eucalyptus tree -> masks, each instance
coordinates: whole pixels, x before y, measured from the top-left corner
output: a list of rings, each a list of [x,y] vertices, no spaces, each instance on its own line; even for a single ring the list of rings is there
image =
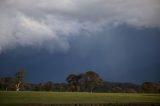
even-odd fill
[[[72,90],[73,91],[81,91],[79,90],[84,91],[90,91],[92,93],[95,88],[103,84],[103,82],[101,78],[100,78],[98,74],[93,71],[87,71],[87,72],[76,75],[74,74],[70,74],[66,79],[67,82],[69,83]]]
[[[71,86],[72,91],[79,91],[79,81],[81,78],[81,76],[73,74],[70,74],[66,79],[66,80]]]
[[[15,75],[14,82],[16,90],[17,91],[21,90],[24,86],[24,69],[22,69],[18,71]]]
[[[90,90],[91,94],[95,88],[102,85],[103,83],[103,81],[97,73],[93,71],[87,71],[84,75],[85,82],[86,84],[85,83],[86,87]]]

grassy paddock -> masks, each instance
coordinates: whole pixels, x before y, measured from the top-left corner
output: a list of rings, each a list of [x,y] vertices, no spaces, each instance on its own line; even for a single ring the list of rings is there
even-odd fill
[[[48,106],[54,106],[54,104],[63,104],[64,106],[68,104],[72,104],[75,106],[74,104],[77,106],[91,106],[96,105],[94,106],[99,106],[102,104],[105,106],[105,104],[107,104],[106,106],[118,106],[122,104],[125,104],[125,106],[130,106],[130,104],[136,104],[134,105],[132,106],[138,106],[137,104],[144,104],[147,106],[147,104],[155,105],[159,106],[160,104],[160,94],[146,94],[128,93],[92,93],[94,94],[88,93],[81,93],[75,92],[77,93],[67,92],[30,92],[26,91],[20,92],[14,92],[9,91],[5,92],[0,92],[0,106],[9,106],[16,105],[14,106],[23,105],[21,104],[28,106],[41,106],[45,104]],[[48,105],[51,104],[53,105]],[[79,105],[76,104],[81,104]],[[116,104],[118,105],[115,105]]]

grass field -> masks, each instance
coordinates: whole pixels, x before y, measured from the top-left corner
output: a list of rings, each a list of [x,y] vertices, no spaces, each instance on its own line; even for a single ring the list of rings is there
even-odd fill
[[[101,103],[139,103],[156,103],[160,104],[160,94],[145,94],[127,93],[89,93],[80,93],[62,92],[27,92],[29,91],[21,92],[13,92],[10,91],[6,92],[0,92],[0,106],[12,105],[19,106],[17,105],[28,104],[70,104],[77,103],[81,104],[94,103],[92,104]]]

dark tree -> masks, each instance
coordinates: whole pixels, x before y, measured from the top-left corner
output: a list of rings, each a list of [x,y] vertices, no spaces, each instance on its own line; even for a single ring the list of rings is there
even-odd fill
[[[52,81],[47,81],[49,82],[44,83],[43,88],[45,91],[53,91],[54,87],[54,85]]]
[[[22,69],[16,73],[15,76],[14,80],[16,91],[18,91],[24,87],[24,69]]]
[[[87,71],[84,75],[84,80],[86,84],[85,83],[86,87],[90,90],[91,94],[95,88],[102,85],[103,83],[102,79],[100,78],[98,74],[93,71]]]
[[[81,78],[81,76],[73,74],[70,74],[66,79],[66,81],[70,84],[72,92],[73,91],[79,91],[79,81]]]
[[[15,90],[14,79],[11,77],[2,77],[4,78],[0,78],[0,90],[7,90],[5,91],[10,90]]]
[[[145,82],[142,84],[142,88],[144,92],[149,93],[160,93],[160,84],[159,83],[149,82]]]
[[[103,84],[103,82],[101,78],[100,78],[98,74],[92,71],[87,71],[86,73],[82,73],[78,75],[72,74],[69,75],[66,79],[67,82],[69,83],[72,90],[73,91],[79,91],[81,88],[81,91],[88,91],[93,92],[94,89],[99,86]]]

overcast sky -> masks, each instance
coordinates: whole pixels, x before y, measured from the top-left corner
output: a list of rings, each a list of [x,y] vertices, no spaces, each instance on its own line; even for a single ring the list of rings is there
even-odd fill
[[[69,73],[79,73],[88,70],[94,70],[102,76],[104,80],[113,81],[133,82],[154,81],[159,81],[160,75],[160,4],[160,0],[93,0],[89,1],[83,0],[0,0],[0,72],[0,76],[13,75],[20,67],[24,67],[26,70],[26,80],[33,82],[38,82],[47,80],[51,80],[57,82],[62,82]]]

